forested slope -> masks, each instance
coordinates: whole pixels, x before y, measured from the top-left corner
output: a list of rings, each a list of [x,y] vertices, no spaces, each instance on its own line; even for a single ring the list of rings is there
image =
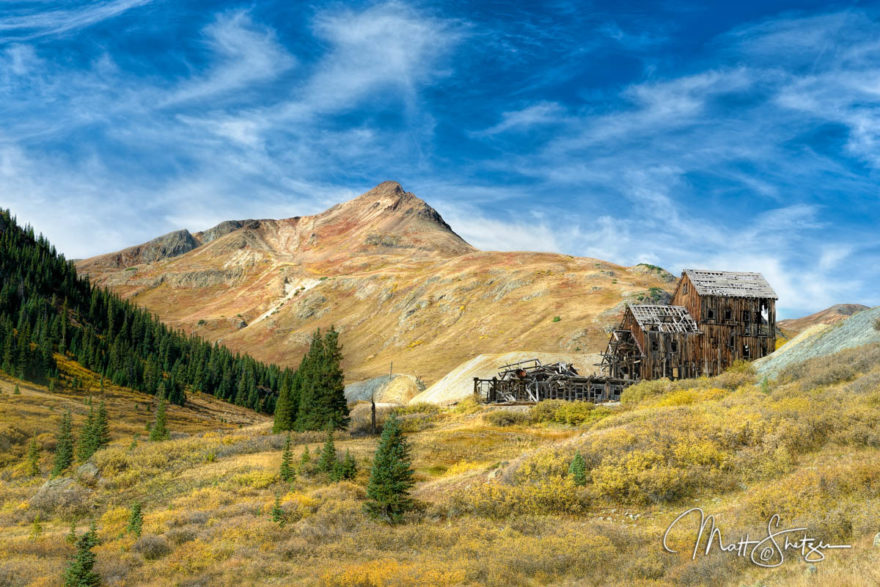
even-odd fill
[[[68,261],[42,236],[37,237],[31,227],[21,228],[7,210],[0,211],[0,369],[14,376],[53,387],[60,384],[55,353],[65,354],[116,384],[151,394],[163,393],[170,401],[183,406],[187,391],[201,391],[233,403],[272,414],[280,385],[290,379],[291,372],[257,361],[248,355],[234,354],[225,347],[167,327],[151,313],[91,284],[87,277],[79,277],[73,262]]]

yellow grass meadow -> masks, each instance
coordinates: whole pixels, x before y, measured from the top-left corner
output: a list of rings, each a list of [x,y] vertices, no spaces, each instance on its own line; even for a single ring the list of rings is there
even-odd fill
[[[399,526],[387,526],[362,513],[370,462],[378,440],[359,427],[336,436],[336,451],[353,453],[359,469],[354,481],[335,483],[306,464],[292,483],[282,483],[278,474],[284,436],[272,434],[268,418],[200,396],[184,408],[169,407],[170,441],[150,443],[146,438],[154,407],[150,397],[109,386],[100,395],[96,380],[82,371],[85,390],[50,393],[45,388],[11,380],[0,380],[0,585],[57,585],[74,547],[65,539],[73,526],[81,534],[93,520],[97,526],[96,569],[107,585],[538,585],[863,585],[880,583],[880,549],[872,544],[880,529],[880,393],[876,368],[853,373],[845,355],[829,360],[826,373],[814,364],[804,378],[793,375],[765,385],[744,365],[714,379],[645,382],[628,390],[619,406],[546,402],[536,407],[484,407],[469,401],[451,408],[412,406],[399,411],[413,452],[418,508]],[[767,534],[768,518],[778,513],[782,528],[807,527],[811,536],[852,548],[826,551],[824,562],[806,562],[793,550],[777,568],[763,568],[719,549],[692,558],[695,522],[678,523],[668,537],[672,553],[663,549],[663,534],[679,514],[696,506],[713,515],[726,543]],[[75,433],[87,415],[89,397],[108,406],[113,440],[84,466],[74,465],[64,492],[39,491],[49,478],[56,425],[64,409],[72,410]],[[293,434],[295,464],[306,447],[316,459],[324,439],[321,433]],[[24,456],[32,435],[41,447],[40,476],[29,477]],[[587,485],[577,487],[567,470],[576,451],[587,463]],[[140,539],[126,532],[130,506],[142,502],[144,522]],[[283,524],[271,520],[276,497],[283,510]]]

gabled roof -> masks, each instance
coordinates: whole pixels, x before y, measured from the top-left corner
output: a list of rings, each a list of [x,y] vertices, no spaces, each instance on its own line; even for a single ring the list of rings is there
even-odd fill
[[[637,305],[629,304],[628,306],[637,322],[643,331],[654,331],[676,333],[689,333],[696,334],[700,333],[699,327],[686,308],[679,306],[655,305]]]
[[[684,272],[689,278],[699,295],[778,299],[776,293],[760,273],[720,271],[685,269]]]

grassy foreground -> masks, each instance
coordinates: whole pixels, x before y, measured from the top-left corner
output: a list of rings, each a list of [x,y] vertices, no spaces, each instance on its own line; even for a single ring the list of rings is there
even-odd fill
[[[789,373],[778,383],[762,383],[745,367],[713,379],[644,383],[630,389],[618,407],[546,402],[534,408],[487,408],[468,403],[447,410],[421,405],[400,410],[414,456],[421,507],[403,525],[391,527],[368,518],[362,512],[370,461],[378,439],[364,433],[367,406],[357,406],[351,431],[337,436],[337,452],[351,451],[360,467],[355,481],[334,483],[313,468],[324,439],[321,433],[294,434],[294,462],[307,446],[314,460],[288,485],[278,476],[283,436],[271,434],[271,423],[258,414],[198,397],[187,408],[169,408],[170,441],[147,443],[145,427],[152,418],[150,398],[116,388],[104,389],[114,440],[81,470],[63,494],[37,496],[48,477],[55,428],[63,410],[72,409],[75,431],[87,415],[87,392],[55,393],[24,383],[0,382],[0,585],[57,585],[73,548],[65,539],[73,521],[81,534],[93,519],[98,527],[97,570],[106,584],[131,585],[323,584],[330,585],[555,584],[700,585],[860,585],[880,583],[880,548],[871,545],[880,526],[880,378],[877,362],[862,360],[867,349]],[[745,535],[766,537],[768,517],[779,513],[784,528],[806,526],[811,536],[853,548],[826,552],[826,560],[811,565],[791,551],[778,569],[761,569],[728,552],[691,558],[695,524],[680,524],[669,540],[679,554],[664,553],[660,540],[672,519],[693,506],[715,515],[726,543]],[[41,476],[30,478],[23,460],[28,439],[35,432],[42,449]],[[125,531],[131,504],[142,502],[145,522],[140,540]],[[587,462],[587,485],[576,487],[567,469],[577,450]],[[276,496],[284,511],[284,525],[271,520]]]

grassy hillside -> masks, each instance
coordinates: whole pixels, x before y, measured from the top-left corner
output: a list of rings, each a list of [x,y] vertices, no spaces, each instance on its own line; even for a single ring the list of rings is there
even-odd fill
[[[149,398],[113,388],[107,390],[113,443],[92,457],[99,473],[77,482],[81,505],[33,499],[47,477],[28,478],[19,457],[25,444],[15,443],[0,473],[0,584],[55,585],[73,548],[63,540],[75,518],[81,533],[92,518],[98,526],[97,569],[108,584],[259,584],[400,585],[481,584],[778,585],[860,585],[880,583],[880,548],[872,548],[880,502],[880,368],[849,353],[810,366],[809,377],[786,376],[764,384],[745,366],[714,379],[644,383],[629,389],[618,407],[545,402],[534,408],[487,408],[466,402],[456,407],[409,406],[400,410],[413,450],[418,483],[414,494],[423,506],[402,525],[389,528],[361,513],[369,462],[378,440],[363,433],[368,413],[363,405],[355,410],[352,430],[337,436],[337,451],[351,450],[360,469],[354,482],[333,483],[305,467],[290,486],[278,478],[282,440],[259,415],[241,429],[248,413],[228,405],[220,427],[201,419],[216,403],[172,409],[170,426],[175,438],[162,443],[132,442],[149,420]],[[746,534],[765,536],[768,516],[779,513],[783,527],[808,526],[811,536],[854,548],[827,552],[827,560],[809,567],[791,552],[781,568],[763,570],[727,553],[691,559],[692,527],[673,532],[670,541],[680,554],[665,553],[660,545],[664,530],[679,513],[697,505],[716,515],[727,542]],[[12,382],[3,381],[0,405],[4,426],[37,434],[48,450],[60,411],[70,405],[78,423],[85,412],[85,394],[49,394],[39,387],[21,385],[21,395],[12,395]],[[136,501],[144,503],[144,534],[139,540],[125,532],[129,506]],[[586,458],[588,484],[577,488],[566,471],[576,450]],[[319,433],[294,433],[295,461],[306,446],[316,456],[323,438]],[[282,527],[269,516],[277,495],[287,521]],[[144,402],[137,410],[114,410],[128,401]],[[35,537],[32,523],[39,513],[43,532]],[[44,450],[42,471],[49,469],[49,454]]]

